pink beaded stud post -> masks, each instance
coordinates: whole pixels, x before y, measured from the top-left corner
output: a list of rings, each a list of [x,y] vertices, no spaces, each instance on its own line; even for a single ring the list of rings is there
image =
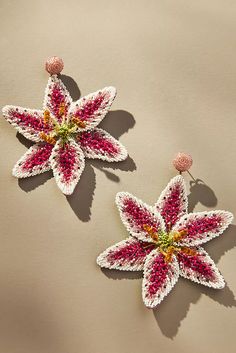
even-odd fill
[[[193,163],[193,161],[191,155],[181,152],[179,152],[175,157],[172,162],[175,168],[180,172],[184,172],[189,170]]]
[[[45,68],[47,72],[51,75],[58,74],[62,71],[64,67],[64,63],[62,59],[61,58],[56,56],[52,56],[47,59],[45,63]]]

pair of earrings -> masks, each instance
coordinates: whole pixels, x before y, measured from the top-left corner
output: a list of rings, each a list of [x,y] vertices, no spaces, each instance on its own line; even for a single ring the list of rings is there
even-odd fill
[[[221,234],[233,220],[233,215],[226,211],[215,211],[188,213],[187,194],[185,183],[181,173],[188,170],[192,164],[191,156],[179,153],[173,162],[174,166],[180,173],[169,182],[155,205],[151,207],[127,192],[119,192],[116,197],[116,202],[122,221],[130,234],[128,238],[110,247],[97,257],[97,265],[105,268],[128,271],[144,271],[142,293],[144,304],[150,308],[156,307],[170,291],[174,286],[180,276],[187,278],[195,282],[217,289],[223,288],[225,284],[222,276],[213,261],[201,245]],[[50,75],[44,98],[43,110],[35,110],[12,106],[4,106],[3,114],[7,121],[15,127],[17,131],[36,144],[31,147],[16,164],[13,169],[13,175],[19,178],[23,178],[36,175],[52,169],[57,185],[65,195],[72,194],[85,166],[85,158],[96,158],[111,162],[125,160],[128,154],[124,146],[104,130],[97,127],[110,108],[116,94],[115,87],[107,87],[73,102],[70,95],[59,76],[64,66],[63,61],[57,57],[47,59],[46,68]]]

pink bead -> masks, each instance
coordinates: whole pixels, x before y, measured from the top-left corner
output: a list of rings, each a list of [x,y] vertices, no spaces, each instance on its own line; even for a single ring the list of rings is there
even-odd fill
[[[89,132],[84,132],[80,137],[79,139],[81,146],[85,147],[88,146],[88,148],[94,148],[92,149],[108,154],[106,155],[114,156],[118,154],[119,152],[118,148],[111,142],[109,140],[105,140],[100,134],[99,132],[95,132],[87,131]]]
[[[46,60],[45,67],[45,68],[48,73],[52,75],[54,74],[58,74],[63,70],[64,66],[63,60],[60,58],[56,56],[52,56],[54,57],[50,57]]]
[[[176,156],[173,161],[173,164],[176,169],[181,172],[188,171],[192,165],[193,161],[191,156],[190,155],[185,153],[179,152]]]

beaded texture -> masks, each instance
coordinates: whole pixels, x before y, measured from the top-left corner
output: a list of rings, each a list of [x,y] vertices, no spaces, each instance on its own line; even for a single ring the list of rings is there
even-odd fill
[[[54,74],[58,74],[63,70],[64,66],[63,60],[60,58],[56,56],[52,56],[54,57],[50,57],[46,60],[45,67],[45,68],[48,73],[52,75]]]
[[[127,152],[124,146],[107,132],[97,127],[109,110],[116,95],[116,89],[113,87],[106,87],[82,98],[73,103],[68,91],[61,80],[57,75],[52,75],[49,79],[45,92],[45,96],[42,110],[36,110],[8,105],[3,108],[3,114],[7,121],[16,128],[19,133],[37,144],[30,148],[16,164],[13,169],[13,175],[18,178],[23,178],[36,175],[52,169],[56,182],[58,186],[64,194],[69,195],[73,193],[75,187],[79,180],[85,165],[85,158],[99,159],[109,162],[116,162],[125,160],[127,157]]]
[[[98,256],[97,264],[104,268],[131,271],[143,271],[142,297],[145,305],[149,308],[155,308],[173,288],[180,276],[184,277],[202,285],[217,289],[223,288],[225,283],[223,278],[213,261],[200,245],[223,233],[233,219],[232,213],[225,211],[215,211],[187,213],[187,195],[185,183],[182,176],[178,175],[171,180],[154,206],[149,206],[129,193],[123,192],[117,193],[116,202],[122,221],[130,234],[128,238],[110,247]]]
[[[173,161],[173,164],[176,169],[180,172],[188,171],[192,165],[193,163],[192,157],[188,154],[181,152],[179,152],[175,157]]]

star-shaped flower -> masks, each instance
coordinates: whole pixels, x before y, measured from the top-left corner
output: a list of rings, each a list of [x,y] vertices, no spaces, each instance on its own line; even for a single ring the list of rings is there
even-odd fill
[[[124,160],[127,156],[127,152],[123,145],[105,131],[97,127],[108,111],[116,95],[116,89],[113,87],[106,87],[94,93],[88,95],[73,103],[70,95],[60,78],[56,75],[51,75],[46,88],[43,110],[34,110],[8,105],[3,108],[3,114],[7,121],[13,125],[17,130],[20,133],[30,140],[36,142],[15,165],[13,169],[13,175],[19,178],[23,178],[39,174],[52,169],[58,186],[64,194],[71,195],[78,182],[85,165],[85,158],[96,158],[111,162]]]
[[[222,211],[215,211],[187,213],[187,195],[183,176],[179,175],[172,179],[162,193],[154,207],[149,206],[127,192],[121,192],[117,194],[116,201],[123,222],[130,234],[130,237],[110,247],[97,257],[97,264],[105,268],[132,271],[144,271],[142,290],[143,301],[147,307],[152,308],[156,307],[170,291],[174,286],[180,275],[193,281],[214,288],[223,288],[225,284],[222,276],[212,260],[204,249],[200,245],[220,235],[228,226],[232,222],[233,216],[230,212]]]

